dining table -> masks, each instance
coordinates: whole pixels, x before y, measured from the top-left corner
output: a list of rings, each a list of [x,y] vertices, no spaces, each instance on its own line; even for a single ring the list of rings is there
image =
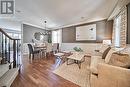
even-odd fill
[[[46,54],[47,46],[34,45],[34,49],[39,50],[40,50],[40,56],[43,57],[43,53],[46,58]]]

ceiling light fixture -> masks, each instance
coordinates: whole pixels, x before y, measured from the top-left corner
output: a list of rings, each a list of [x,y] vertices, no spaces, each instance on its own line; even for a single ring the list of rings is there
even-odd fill
[[[42,33],[45,37],[45,35],[49,35],[51,33],[47,30],[46,23],[47,25],[47,21],[44,21],[45,25],[45,31],[46,32]]]

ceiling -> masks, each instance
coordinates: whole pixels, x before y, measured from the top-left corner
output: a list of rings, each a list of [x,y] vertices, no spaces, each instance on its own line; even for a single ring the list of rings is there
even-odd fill
[[[22,21],[24,23],[25,23],[40,27],[44,27],[44,21],[47,20],[47,27],[53,29],[64,27],[66,26],[75,24],[85,22],[90,22],[105,19],[109,17],[115,6],[118,0],[15,0],[16,6],[16,10],[15,19]]]

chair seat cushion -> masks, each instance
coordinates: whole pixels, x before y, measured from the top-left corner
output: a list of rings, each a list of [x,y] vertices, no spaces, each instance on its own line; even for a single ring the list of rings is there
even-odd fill
[[[64,53],[57,53],[53,55],[58,56],[60,57],[64,55]]]
[[[91,58],[90,71],[94,74],[98,74],[98,70],[97,69],[98,63],[104,63],[104,58],[103,60],[101,56],[92,56]]]
[[[39,53],[41,51],[39,50],[35,50],[33,51],[34,55],[35,53]]]

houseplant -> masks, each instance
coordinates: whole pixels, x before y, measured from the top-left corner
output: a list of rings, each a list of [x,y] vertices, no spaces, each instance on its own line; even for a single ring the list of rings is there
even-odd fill
[[[73,50],[77,52],[83,52],[83,50],[79,47],[74,47]]]

